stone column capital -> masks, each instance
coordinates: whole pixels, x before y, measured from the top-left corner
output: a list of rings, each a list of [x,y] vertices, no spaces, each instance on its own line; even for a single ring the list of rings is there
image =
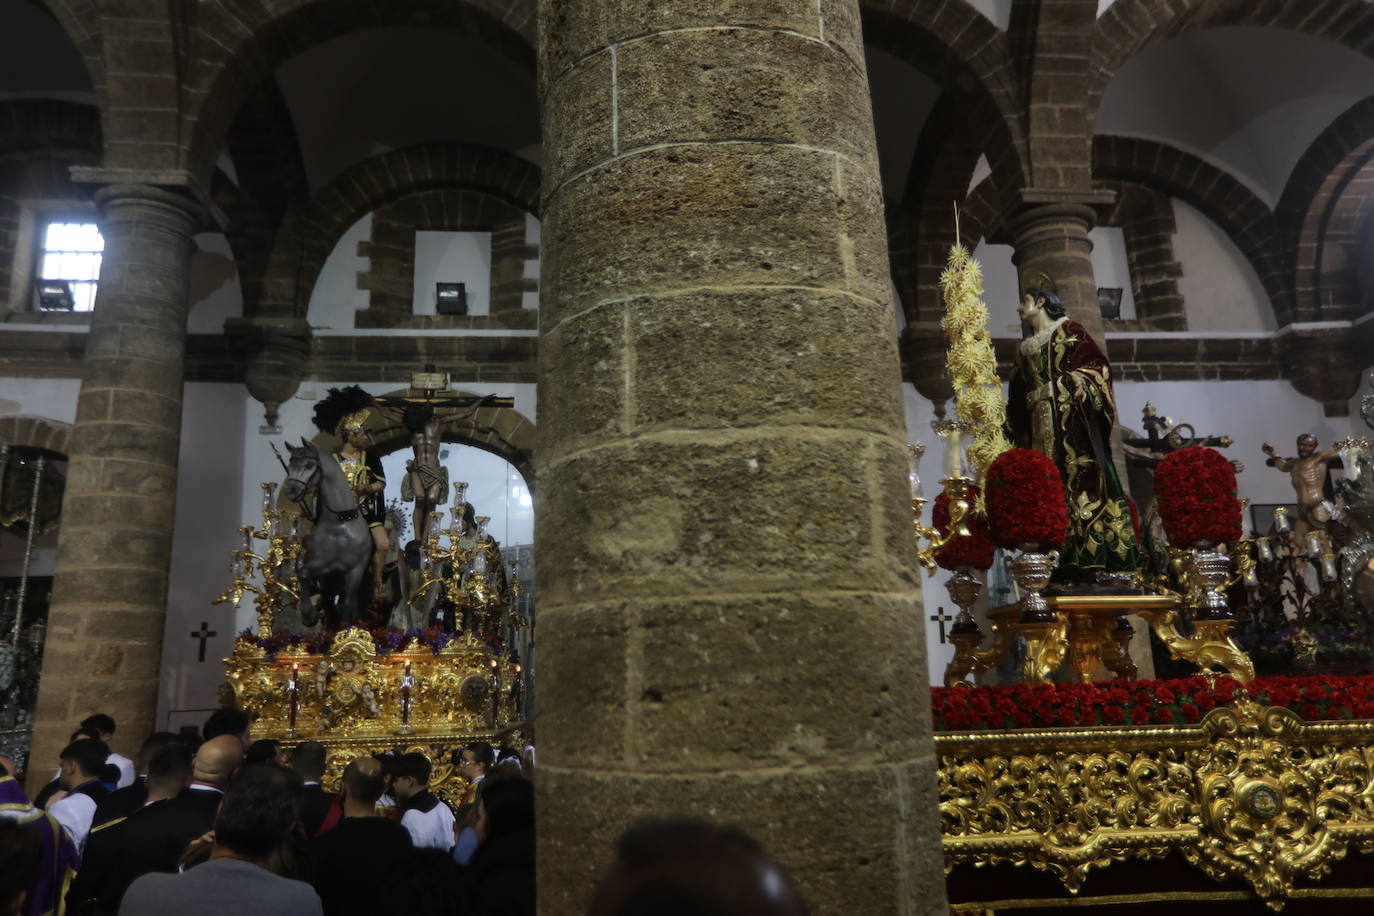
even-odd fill
[[[186,212],[192,219],[191,233],[204,230],[222,230],[227,224],[227,217],[190,175],[181,171],[144,171],[82,166],[73,166],[70,171],[73,183],[96,187],[94,198],[104,213],[107,207],[139,203],[155,208],[162,207],[171,212]]]
[[[144,184],[108,184],[98,188],[93,195],[95,203],[105,217],[114,217],[125,210],[137,209],[137,218],[155,223],[164,228],[190,236],[206,225],[208,213],[205,208],[192,198],[178,191]]]
[[[1338,327],[1310,328],[1288,325],[1276,334],[1277,353],[1282,374],[1298,392],[1321,403],[1326,417],[1344,417],[1349,415],[1350,401],[1360,386],[1361,366],[1350,346],[1350,330]]]

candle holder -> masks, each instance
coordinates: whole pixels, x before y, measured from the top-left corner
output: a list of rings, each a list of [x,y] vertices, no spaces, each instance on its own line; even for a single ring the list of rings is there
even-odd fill
[[[231,584],[211,603],[216,604],[229,603],[238,608],[245,593],[252,593],[257,614],[257,633],[260,638],[269,638],[272,634],[277,616],[286,606],[300,602],[300,580],[303,546],[299,530],[299,518],[274,507],[276,483],[262,483],[262,522],[256,530],[249,526],[239,527],[241,545],[230,552]],[[254,540],[266,541],[265,548],[260,551],[254,547]],[[261,586],[253,583],[254,578],[260,578]]]
[[[297,737],[297,720],[299,708],[299,663],[293,663],[291,676],[288,681],[288,701],[289,701],[287,738],[293,739]]]
[[[414,684],[411,660],[406,660],[400,686],[401,702],[400,724],[395,733],[399,735],[407,735],[412,733],[412,728],[410,724],[411,694]]]

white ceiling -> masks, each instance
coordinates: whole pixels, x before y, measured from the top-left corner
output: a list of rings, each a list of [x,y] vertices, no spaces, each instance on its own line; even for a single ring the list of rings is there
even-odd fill
[[[1332,121],[1354,103],[1374,92],[1374,60],[1336,43],[1291,32],[1247,27],[1229,27],[1189,33],[1153,46],[1126,62],[1105,90],[1096,132],[1152,138],[1185,149],[1229,171],[1273,206],[1301,154]]]

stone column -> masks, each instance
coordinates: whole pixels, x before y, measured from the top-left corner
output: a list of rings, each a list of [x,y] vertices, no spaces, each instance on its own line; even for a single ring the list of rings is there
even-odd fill
[[[1032,192],[1023,192],[1025,207],[1009,221],[1014,249],[1013,262],[1017,266],[1019,283],[1022,289],[1042,282],[1038,278],[1046,275],[1053,284],[1070,317],[1084,326],[1105,350],[1104,326],[1097,300],[1097,289],[1091,261],[1092,243],[1088,235],[1097,218],[1091,203],[1110,201],[1110,192],[1095,192],[1084,194],[1046,192],[1032,196]]]
[[[645,814],[693,815],[742,825],[793,872],[816,913],[941,913],[946,912],[920,594],[912,544],[898,366],[879,179],[856,0],[713,0],[666,4],[541,0],[540,43],[545,149],[537,536],[540,619],[540,909],[550,916],[581,913],[622,829]]]
[[[68,476],[36,717],[30,786],[42,786],[77,721],[95,711],[110,713],[120,726],[113,742],[128,757],[154,728],[174,512],[181,418],[189,261],[201,212],[186,196],[146,185],[110,185],[97,192],[105,252],[85,356],[82,384],[70,442]]]

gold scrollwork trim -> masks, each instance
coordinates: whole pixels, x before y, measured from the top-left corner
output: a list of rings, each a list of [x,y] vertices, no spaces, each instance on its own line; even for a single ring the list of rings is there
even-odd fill
[[[1320,880],[1352,845],[1374,851],[1374,720],[1306,723],[1287,709],[1262,707],[1240,690],[1231,705],[1211,711],[1196,726],[1038,730],[940,735],[936,737],[946,866],[1013,863],[1054,873],[1071,893],[1078,891],[1091,869],[1130,858],[1156,858],[1174,850],[1215,880],[1242,879],[1275,910],[1296,894],[1295,882]]]

